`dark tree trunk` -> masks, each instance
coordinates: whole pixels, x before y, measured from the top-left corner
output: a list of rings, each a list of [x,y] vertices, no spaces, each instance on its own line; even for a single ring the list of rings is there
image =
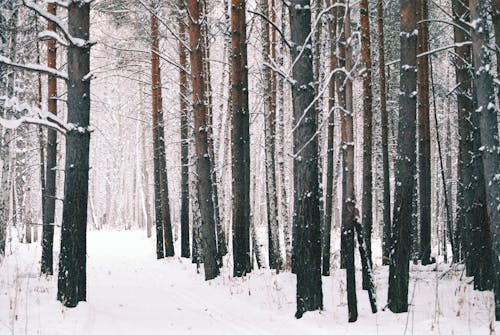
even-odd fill
[[[335,101],[336,103],[335,94],[335,75],[329,80],[328,121],[327,160],[327,173],[326,196],[325,216],[323,232],[322,259],[322,273],[325,277],[330,275],[330,262],[331,230],[333,206],[333,199],[336,195],[333,194],[334,174],[334,134],[335,114],[336,110]],[[332,72],[337,68],[336,42],[337,35],[336,20],[337,11],[335,7],[331,9],[330,16],[328,23],[328,29],[330,46],[329,71]],[[331,6],[331,0],[329,0],[327,5]]]
[[[418,156],[419,171],[418,175],[419,199],[420,250],[419,258],[424,266],[431,263],[431,175],[430,171],[431,167],[430,127],[429,106],[429,61],[427,56],[418,57],[417,64],[417,85],[418,135],[419,157]],[[417,53],[421,54],[428,51],[428,22],[421,22],[418,26]],[[427,0],[419,0],[417,9],[418,13],[418,21],[427,20],[428,16],[428,7]]]
[[[201,22],[205,15],[202,4],[195,0],[188,0],[189,24],[191,72],[191,79],[192,85],[196,155],[198,187],[198,200],[201,216],[201,226],[199,229],[205,274],[205,280],[211,280],[219,275],[219,268],[217,262],[216,228],[214,218],[213,192],[211,178],[211,164],[209,154],[207,132],[208,122],[207,117],[206,92],[206,88],[203,59],[205,44],[201,32]],[[193,238],[197,237],[193,234]]]
[[[313,69],[311,48],[302,48],[311,32],[311,13],[309,0],[294,0],[289,7],[292,46],[291,55],[296,62],[292,72],[293,81],[292,92],[294,119],[296,123],[294,134],[294,223],[293,243],[295,263],[294,265],[297,276],[297,308],[296,317],[300,318],[307,311],[311,311],[323,308],[323,299],[321,273],[321,246],[318,173],[318,143],[316,135],[317,127],[317,112],[312,103],[314,99],[314,88],[309,84],[313,82]]]
[[[391,225],[391,211],[390,188],[389,163],[388,136],[388,123],[387,102],[386,85],[385,56],[383,10],[383,0],[377,0],[377,21],[378,45],[378,55],[380,98],[381,125],[382,145],[382,154],[383,164],[382,168],[383,182],[383,230],[382,253],[382,264],[388,265],[391,247],[391,236],[392,232]]]
[[[233,187],[233,253],[234,273],[235,277],[243,276],[251,270],[249,234],[250,222],[250,154],[248,84],[247,51],[245,11],[246,0],[232,0],[231,13],[232,53],[232,87],[231,91],[232,111],[232,165]]]
[[[341,113],[342,160],[343,164],[342,185],[343,189],[342,194],[342,237],[344,237],[344,263],[346,271],[347,287],[348,313],[348,322],[355,322],[358,316],[355,277],[354,240],[354,225],[358,215],[356,207],[354,176],[355,172],[354,161],[354,127],[353,84],[351,75],[352,67],[352,47],[349,42],[351,37],[350,32],[350,14],[349,1],[347,1],[344,11],[343,31],[341,33],[341,38],[344,42],[345,58],[345,70],[348,74],[343,87],[345,99],[345,108]]]
[[[86,301],[86,238],[89,166],[89,151],[90,133],[89,129],[90,107],[90,80],[85,78],[90,71],[90,44],[86,43],[83,47],[72,45],[68,47],[68,75],[67,96],[68,124],[74,125],[73,129],[67,132],[66,139],[66,152],[64,198],[59,267],[57,299],[68,307],[75,307],[79,301]],[[68,5],[68,31],[73,37],[89,41],[90,4],[70,1]]]
[[[500,320],[500,199],[500,158],[498,152],[500,146],[499,142],[498,121],[497,114],[498,108],[495,102],[494,79],[489,69],[493,66],[488,48],[489,42],[489,29],[487,17],[488,13],[488,0],[470,0],[469,5],[471,17],[471,22],[475,23],[471,32],[473,61],[474,65],[474,86],[476,101],[475,111],[479,112],[481,139],[481,148],[487,205],[487,211],[490,222],[490,232],[492,247],[491,267],[494,271],[495,305],[496,320]],[[482,247],[489,248],[488,244]]]
[[[361,38],[361,52],[363,67],[363,161],[363,171],[362,220],[366,250],[366,254],[370,267],[372,267],[372,260],[371,241],[373,221],[372,202],[372,194],[373,190],[372,181],[372,124],[373,120],[372,87],[372,68],[371,49],[370,26],[368,0],[360,0],[360,6]],[[363,289],[368,290],[369,280],[366,271],[363,276],[363,281],[362,283]]]
[[[55,218],[56,186],[57,147],[57,132],[49,128],[47,132],[47,150],[44,193],[43,200],[43,219],[41,270],[42,274],[53,275],[53,247]],[[48,75],[48,111],[57,116],[57,81],[56,77]],[[47,65],[51,68],[57,68],[57,43],[53,40],[49,40],[47,44]],[[55,3],[47,3],[47,11],[55,16],[57,7]],[[53,31],[55,30],[54,24],[49,21],[47,29]]]
[[[162,193],[161,172],[160,172],[162,165],[160,162],[161,155],[160,150],[159,121],[158,99],[157,95],[161,92],[161,79],[159,84],[159,88],[154,85],[158,85],[159,77],[158,71],[160,70],[158,51],[158,24],[157,17],[152,13],[150,18],[151,30],[151,61],[152,83],[152,111],[153,133],[154,168],[154,198],[155,216],[156,238],[156,248],[157,260],[165,257],[163,232],[164,230],[162,212]]]
[[[356,232],[358,245],[362,266],[363,277],[366,277],[366,289],[368,293],[372,313],[377,313],[376,296],[372,267],[370,263],[366,252],[365,239],[363,235],[363,230],[361,224],[356,220],[354,224]]]
[[[179,39],[179,64],[181,68],[179,74],[180,79],[179,84],[181,120],[181,167],[181,211],[180,215],[181,225],[181,257],[190,258],[189,228],[189,137],[189,126],[188,117],[189,109],[187,69],[188,69],[187,53],[184,44],[186,40],[185,11],[185,0],[179,0]]]
[[[337,27],[339,34],[337,41],[337,67],[340,69],[345,69],[346,63],[346,35],[344,29],[345,12],[341,6],[337,10]],[[338,107],[341,114],[341,124],[344,111],[347,111],[346,98],[346,72],[340,71],[336,77],[336,84]],[[345,233],[346,230],[344,224],[344,214],[342,214],[340,245],[340,268],[346,269],[346,250],[347,236]],[[337,1],[337,4],[345,4],[344,0],[340,1]]]
[[[396,179],[394,211],[393,216],[393,244],[390,263],[388,297],[388,308],[395,313],[406,312],[408,308],[409,255],[410,237],[410,227],[412,212],[412,201],[414,186],[414,177],[416,157],[416,100],[417,78],[416,74],[417,30],[417,2],[410,0],[400,0],[401,12],[401,30],[400,34],[401,48],[399,112],[398,145],[398,153],[395,168]]]

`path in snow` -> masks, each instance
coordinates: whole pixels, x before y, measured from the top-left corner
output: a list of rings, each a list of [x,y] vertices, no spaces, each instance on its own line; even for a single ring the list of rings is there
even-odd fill
[[[229,266],[224,267],[221,278],[205,283],[202,274],[196,274],[196,266],[186,259],[175,258],[164,260],[154,260],[154,241],[146,239],[143,232],[117,232],[101,231],[88,233],[88,301],[73,309],[63,308],[55,299],[57,282],[55,278],[40,278],[38,274],[40,248],[36,245],[15,245],[13,254],[7,257],[0,266],[0,334],[71,334],[79,335],[146,334],[240,334],[244,335],[277,334],[384,334],[438,334],[488,334],[491,317],[491,293],[472,292],[471,286],[459,281],[458,274],[440,281],[436,291],[436,272],[427,267],[414,269],[410,290],[416,289],[412,299],[412,312],[395,315],[387,311],[371,315],[366,292],[358,289],[360,319],[354,324],[347,324],[343,271],[334,271],[332,277],[323,277],[325,312],[306,313],[302,320],[295,320],[295,278],[288,273],[277,276],[267,270],[257,271],[242,279],[231,278]],[[376,268],[379,306],[385,305],[387,273],[385,268]]]

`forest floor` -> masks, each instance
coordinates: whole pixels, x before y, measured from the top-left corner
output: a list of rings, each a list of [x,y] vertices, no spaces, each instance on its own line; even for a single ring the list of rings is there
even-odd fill
[[[355,324],[348,324],[345,288],[345,275],[343,270],[334,270],[331,277],[323,277],[324,311],[306,313],[302,319],[295,320],[295,276],[288,273],[275,274],[269,270],[256,270],[245,278],[232,279],[228,257],[221,277],[206,283],[191,261],[177,257],[165,260],[156,260],[154,254],[154,241],[146,238],[144,232],[136,231],[117,232],[113,231],[99,231],[88,234],[88,301],[73,309],[64,308],[56,300],[57,276],[46,278],[39,275],[40,248],[38,244],[13,244],[8,251],[8,255],[0,264],[0,334],[94,335],[132,334],[136,335],[175,334],[236,334],[240,335],[281,334],[384,334],[491,334],[500,324],[493,321],[493,300],[491,292],[473,292],[470,278],[463,277],[462,271],[442,263],[436,272],[435,266],[412,266],[410,288],[410,313],[394,314],[388,310],[371,313],[366,292],[360,289],[360,272],[357,277],[359,318]],[[375,274],[379,308],[385,306],[387,291],[387,267],[375,267]]]

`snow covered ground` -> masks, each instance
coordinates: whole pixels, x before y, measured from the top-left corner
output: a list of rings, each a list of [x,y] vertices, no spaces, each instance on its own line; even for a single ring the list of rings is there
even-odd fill
[[[117,232],[113,231],[89,232],[88,243],[88,302],[79,304],[75,309],[64,308],[55,300],[57,281],[55,277],[47,279],[39,276],[40,247],[35,244],[27,245],[15,244],[11,249],[12,253],[0,263],[0,334],[36,334],[59,335],[166,334],[287,334],[384,334],[491,334],[500,324],[494,322],[492,293],[473,292],[469,278],[462,277],[462,270],[449,271],[448,265],[441,265],[440,270],[435,272],[433,266],[412,268],[410,288],[410,313],[394,314],[387,310],[371,315],[366,291],[358,290],[359,320],[353,324],[347,323],[347,313],[344,272],[336,269],[330,277],[323,277],[325,310],[321,312],[309,312],[300,320],[295,320],[295,277],[288,273],[276,275],[268,270],[258,270],[243,279],[232,279],[229,266],[225,266],[222,277],[210,282],[204,282],[202,274],[196,274],[196,267],[188,260],[177,258],[158,261],[154,259],[154,241],[145,238],[145,233],[140,231]],[[387,267],[377,267],[375,271],[379,307],[384,307],[387,293]]]

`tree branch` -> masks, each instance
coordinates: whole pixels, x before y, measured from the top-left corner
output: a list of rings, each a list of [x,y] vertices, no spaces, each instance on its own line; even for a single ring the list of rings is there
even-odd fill
[[[24,64],[13,62],[6,57],[0,55],[0,63],[5,65],[29,71],[34,72],[50,75],[54,76],[60,79],[68,80],[67,74],[52,68],[51,68],[38,64]]]

